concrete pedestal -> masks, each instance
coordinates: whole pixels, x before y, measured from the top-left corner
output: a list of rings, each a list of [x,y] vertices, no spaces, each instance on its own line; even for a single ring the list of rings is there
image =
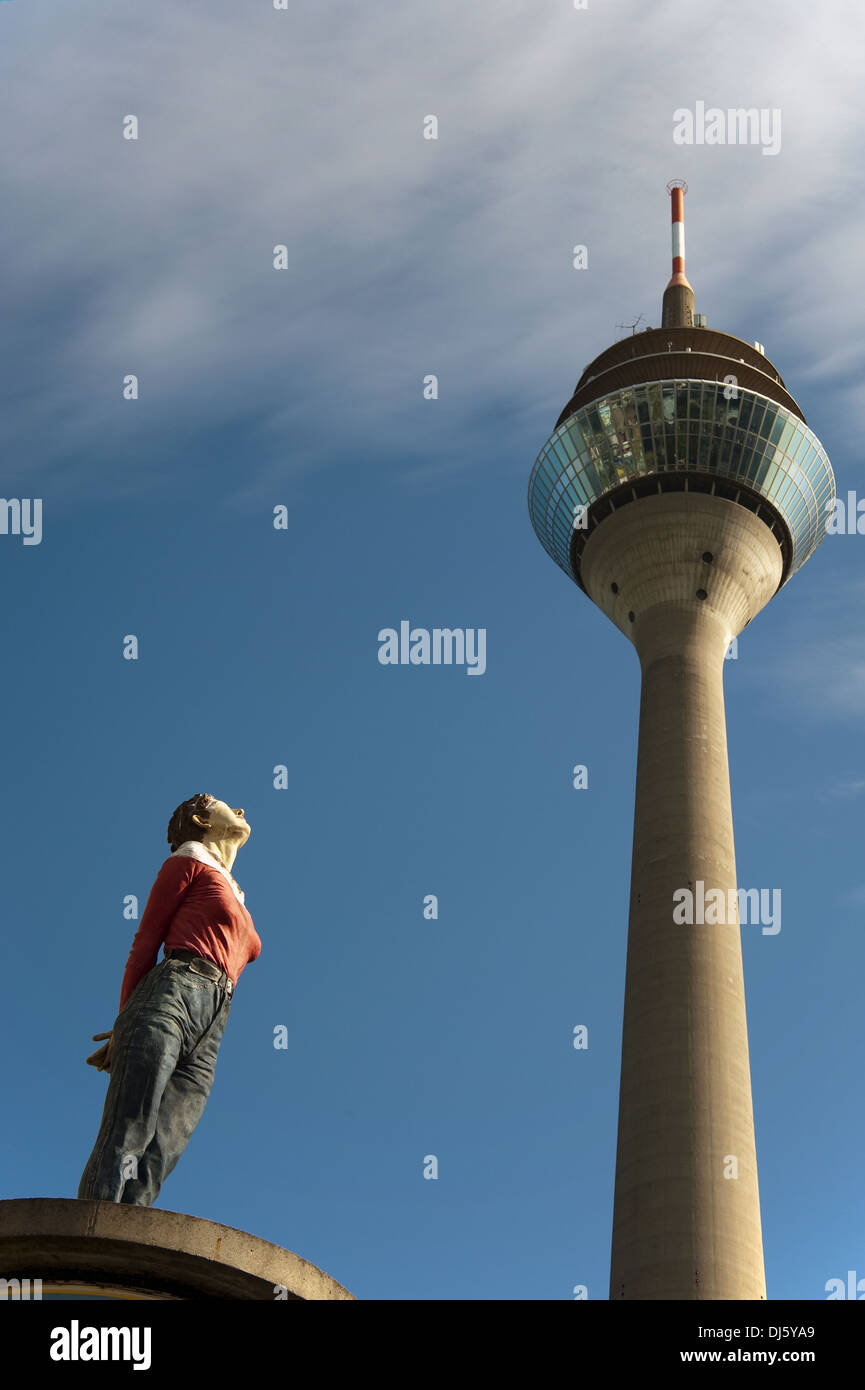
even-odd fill
[[[84,1296],[100,1295],[115,1299],[150,1299],[353,1300],[354,1296],[329,1276],[294,1253],[245,1232],[204,1219],[165,1210],[104,1201],[72,1199],[34,1198],[0,1201],[0,1279],[41,1278],[42,1292]]]

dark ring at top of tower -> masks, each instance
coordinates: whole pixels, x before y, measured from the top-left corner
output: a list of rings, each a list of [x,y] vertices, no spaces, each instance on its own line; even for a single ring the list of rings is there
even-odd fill
[[[737,386],[766,396],[782,405],[805,422],[804,412],[786,389],[780,374],[764,354],[749,343],[732,335],[709,328],[676,326],[668,328],[648,329],[615,343],[604,351],[585,368],[570,399],[557,420],[557,427],[583,405],[627,386],[673,378],[686,378],[725,383],[725,378],[734,377]]]

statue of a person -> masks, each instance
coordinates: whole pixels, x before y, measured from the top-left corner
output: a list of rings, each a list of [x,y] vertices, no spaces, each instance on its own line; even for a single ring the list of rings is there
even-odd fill
[[[199,794],[181,804],[172,815],[166,835],[172,852],[159,870],[136,933],[123,978],[118,1015],[111,1032],[94,1035],[94,1041],[107,1040],[86,1062],[111,1074],[99,1133],[79,1185],[77,1196],[150,1206],[181,1156],[203,1111],[213,1083],[217,1054],[229,1014],[234,987],[246,964],[260,956],[261,942],[231,871],[237,853],[251,833],[243,813],[206,794]],[[164,958],[157,963],[158,949],[164,941]]]

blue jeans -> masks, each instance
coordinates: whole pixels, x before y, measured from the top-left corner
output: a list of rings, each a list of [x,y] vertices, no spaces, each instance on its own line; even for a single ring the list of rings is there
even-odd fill
[[[78,1187],[78,1198],[92,1198],[150,1206],[182,1154],[202,1114],[212,1086],[217,1055],[230,1010],[230,995],[222,983],[202,972],[212,968],[192,961],[163,958],[139,983],[114,1023],[111,1071],[100,1131]]]

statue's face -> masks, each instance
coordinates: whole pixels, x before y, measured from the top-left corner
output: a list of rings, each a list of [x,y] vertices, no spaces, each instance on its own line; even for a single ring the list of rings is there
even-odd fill
[[[245,818],[243,808],[231,808],[223,801],[213,800],[203,814],[194,816],[195,821],[202,825],[209,825],[208,837],[216,839],[238,839],[241,844],[247,840],[251,832],[251,828]]]

